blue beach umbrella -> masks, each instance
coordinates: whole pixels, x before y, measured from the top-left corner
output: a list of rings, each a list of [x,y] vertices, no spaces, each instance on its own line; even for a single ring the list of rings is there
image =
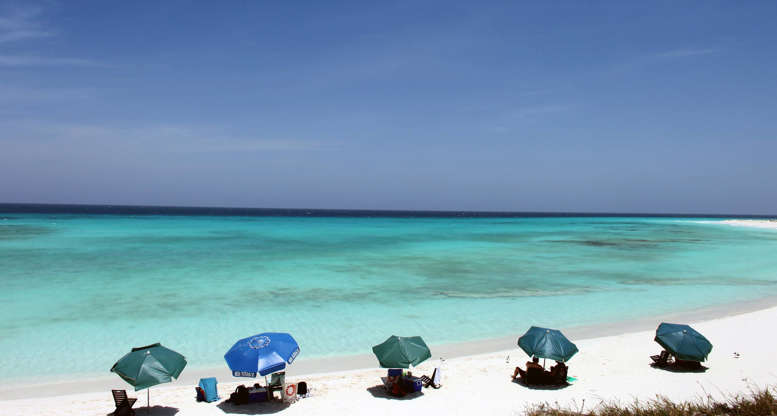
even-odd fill
[[[283,370],[294,361],[300,351],[298,344],[289,333],[280,333],[266,332],[242,339],[236,342],[224,356],[224,357],[234,377],[255,377],[259,374],[263,376]]]

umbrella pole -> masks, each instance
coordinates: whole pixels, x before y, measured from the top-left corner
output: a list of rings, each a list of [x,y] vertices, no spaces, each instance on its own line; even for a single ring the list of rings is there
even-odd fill
[[[546,360],[547,359],[543,358],[543,369],[545,369],[545,366]]]
[[[150,414],[150,388],[148,388],[147,391],[147,414]]]

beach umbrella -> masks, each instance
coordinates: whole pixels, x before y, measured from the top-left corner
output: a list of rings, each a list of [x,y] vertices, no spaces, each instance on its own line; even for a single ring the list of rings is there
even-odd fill
[[[525,334],[518,339],[518,346],[530,356],[534,356],[564,362],[568,361],[578,350],[575,344],[570,341],[558,330],[532,326]]]
[[[263,376],[283,370],[294,361],[300,351],[298,344],[290,334],[282,333],[266,332],[242,339],[237,341],[224,356],[224,357],[234,377],[255,377],[259,374]]]
[[[124,380],[134,387],[136,391],[148,388],[158,384],[170,382],[173,378],[177,379],[187,363],[184,356],[163,346],[159,342],[148,346],[134,348],[115,363],[110,371],[116,373]],[[150,394],[147,390],[147,405],[150,405]]]
[[[687,325],[681,324],[661,323],[658,327],[656,331],[655,341],[678,358],[682,360],[696,361],[700,362],[705,360],[712,349],[712,345],[706,338],[691,327]]]
[[[429,348],[420,336],[402,337],[393,335],[382,343],[373,347],[372,349],[382,367],[387,368],[407,368],[410,366],[416,366],[432,356]]]

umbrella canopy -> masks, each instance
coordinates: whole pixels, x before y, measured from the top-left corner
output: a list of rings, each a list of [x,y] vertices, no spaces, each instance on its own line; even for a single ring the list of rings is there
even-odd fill
[[[420,336],[402,337],[393,335],[382,343],[371,348],[379,361],[381,367],[388,368],[407,368],[411,365],[416,366],[432,356],[429,348]]]
[[[558,330],[532,326],[525,334],[518,339],[518,346],[530,356],[551,359],[564,362],[568,361],[578,350],[575,344],[570,341]]]
[[[257,373],[263,376],[283,370],[294,361],[300,351],[298,344],[290,334],[267,332],[242,339],[236,342],[224,356],[224,357],[234,377],[256,377]]]
[[[117,374],[137,390],[141,390],[159,384],[169,382],[178,377],[187,363],[184,356],[163,346],[159,342],[148,346],[134,348],[115,363],[110,371]]]
[[[655,341],[678,358],[682,360],[696,361],[700,362],[705,361],[712,348],[712,344],[702,335],[688,325],[681,324],[661,323],[658,327],[656,331]]]

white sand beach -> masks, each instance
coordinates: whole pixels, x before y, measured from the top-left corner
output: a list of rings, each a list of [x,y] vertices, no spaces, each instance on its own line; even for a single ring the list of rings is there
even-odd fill
[[[568,387],[556,390],[531,389],[511,381],[510,376],[516,364],[523,366],[528,357],[516,347],[497,352],[447,359],[442,389],[424,389],[422,394],[399,399],[385,396],[378,378],[387,370],[376,368],[306,375],[293,373],[287,378],[291,381],[305,380],[311,388],[311,396],[290,405],[262,403],[238,406],[222,403],[196,403],[192,383],[181,381],[151,389],[151,415],[205,415],[278,413],[287,415],[414,414],[463,414],[484,413],[494,415],[520,414],[530,405],[546,402],[589,409],[604,401],[631,402],[636,399],[645,400],[662,395],[674,400],[689,400],[709,395],[718,398],[777,383],[777,364],[773,359],[777,336],[771,329],[777,323],[777,306],[736,315],[693,322],[693,326],[711,340],[715,347],[705,363],[709,370],[702,373],[676,373],[650,367],[649,355],[659,352],[661,348],[653,341],[654,329],[586,339],[576,339],[574,329],[568,333],[581,350],[570,362],[569,374],[577,379]],[[5,400],[13,394],[7,385],[0,392],[0,415],[108,415],[114,410],[109,388],[128,388],[118,377],[105,388],[95,392]],[[219,392],[224,400],[238,384],[254,381],[220,376]],[[24,395],[48,395],[66,392],[55,385],[40,385],[36,392],[26,389]],[[435,358],[421,365],[415,372],[429,374],[438,361],[434,347]],[[136,406],[139,415],[145,414],[146,391],[141,391]],[[602,328],[598,331],[621,332],[622,327]],[[645,330],[646,320],[634,325]]]

